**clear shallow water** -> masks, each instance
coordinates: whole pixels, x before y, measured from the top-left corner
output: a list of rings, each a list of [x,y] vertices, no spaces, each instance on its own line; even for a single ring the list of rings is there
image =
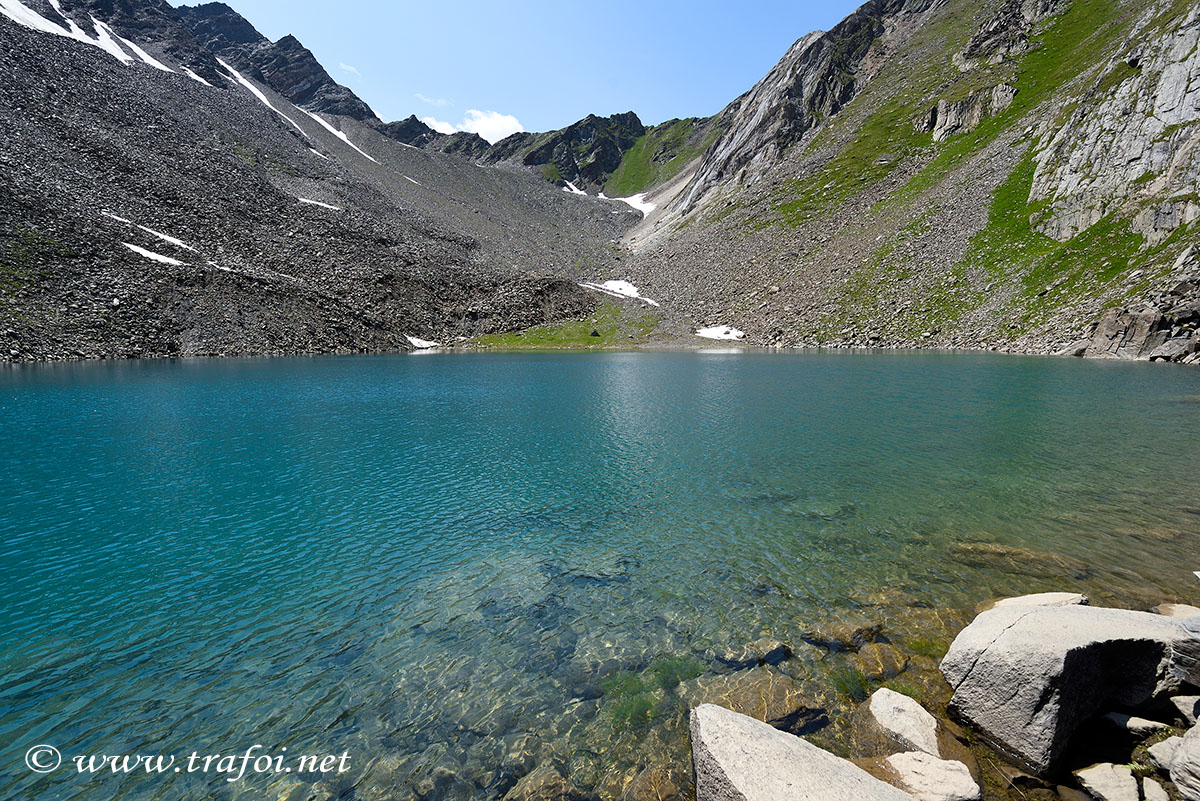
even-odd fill
[[[1027,591],[1080,588],[1100,601],[1139,607],[1170,599],[1193,601],[1200,540],[1200,371],[1179,367],[955,354],[536,353],[97,364],[7,370],[0,382],[0,798],[290,798],[289,792],[358,799],[499,798],[528,770],[550,764],[590,797],[619,799],[651,774],[686,793],[686,706],[696,686],[730,671],[713,656],[768,634],[790,644],[797,655],[776,668],[838,719],[863,689],[846,680],[854,655],[803,644],[804,633],[866,619],[913,659],[899,680],[928,685],[937,661],[915,654],[950,636],[982,599]],[[27,747],[53,743],[65,754],[228,754],[260,742],[268,752],[349,754],[351,769],[340,775],[252,775],[233,783],[211,774],[87,777],[66,769],[38,777],[21,764]],[[814,735],[836,745],[837,723]],[[658,681],[667,664],[683,682]]]

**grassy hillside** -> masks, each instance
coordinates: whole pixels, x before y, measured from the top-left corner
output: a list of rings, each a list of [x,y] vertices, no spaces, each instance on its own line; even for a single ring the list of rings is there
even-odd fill
[[[625,153],[619,166],[605,185],[605,193],[615,197],[625,197],[646,191],[675,177],[686,165],[699,156],[715,141],[722,128],[711,118],[689,118],[668,121],[650,129]]]

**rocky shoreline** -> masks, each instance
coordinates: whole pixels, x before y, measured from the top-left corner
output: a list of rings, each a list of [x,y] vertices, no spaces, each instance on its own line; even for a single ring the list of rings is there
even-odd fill
[[[715,704],[702,704],[691,709],[690,724],[697,801],[812,799],[858,801],[974,801],[998,796],[985,780],[981,756],[1019,797],[1051,801],[1198,801],[1200,791],[1200,607],[1162,603],[1149,612],[1091,606],[1086,596],[1076,593],[1050,592],[1004,599],[991,604],[958,634],[939,666],[953,696],[937,718],[913,698],[881,686],[852,715],[858,754],[848,760],[758,719]]]

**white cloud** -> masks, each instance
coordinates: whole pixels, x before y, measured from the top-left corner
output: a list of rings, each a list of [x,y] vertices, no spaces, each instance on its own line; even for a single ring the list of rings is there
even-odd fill
[[[362,77],[358,69],[353,66],[343,63],[339,62],[338,66],[341,70],[352,73],[357,76]]]
[[[431,116],[420,120],[439,133],[450,134],[458,131],[476,133],[490,143],[494,143],[514,133],[525,131],[517,117],[493,111],[482,111],[469,108],[463,121],[455,125],[451,123],[437,120]]]
[[[456,132],[455,126],[451,123],[440,121],[431,116],[420,118],[422,122],[438,133],[448,134],[452,134]]]
[[[453,104],[453,100],[442,98],[430,98],[418,92],[414,96],[421,101],[427,104],[435,106],[445,106]]]

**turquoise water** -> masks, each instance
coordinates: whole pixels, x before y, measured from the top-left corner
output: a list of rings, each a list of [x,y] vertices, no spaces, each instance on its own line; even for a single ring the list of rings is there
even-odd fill
[[[945,641],[981,600],[1024,591],[1080,588],[1100,601],[1144,607],[1162,600],[1197,600],[1200,533],[1200,369],[1170,366],[956,354],[645,353],[481,354],[88,364],[7,369],[0,381],[0,798],[497,798],[535,767],[551,766],[588,798],[621,798],[652,778],[687,793],[686,709],[690,691],[732,670],[713,656],[766,635],[788,642],[795,655],[771,669],[819,699],[835,723],[813,737],[836,740],[837,720],[862,692],[853,654],[810,634],[867,616],[912,663],[896,680],[929,685],[937,667],[926,640]],[[22,763],[27,748],[46,742],[65,754],[228,754],[259,744],[272,753],[349,754],[344,773],[253,774],[232,782],[212,773],[80,775],[67,766],[40,776]],[[666,664],[681,675],[658,682]]]

